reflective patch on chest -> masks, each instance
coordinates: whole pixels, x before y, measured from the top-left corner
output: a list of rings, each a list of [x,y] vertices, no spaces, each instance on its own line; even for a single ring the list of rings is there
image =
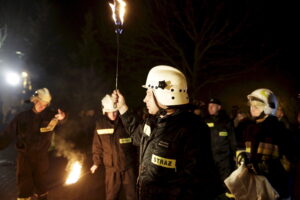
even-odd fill
[[[110,129],[97,129],[97,133],[98,135],[113,134],[114,133],[114,129],[112,128],[108,128]]]
[[[228,132],[224,131],[220,131],[222,132],[219,132],[219,136],[224,136],[222,137],[227,136],[228,136]]]
[[[164,147],[165,148],[169,148],[169,142],[163,141],[159,141],[158,146]]]
[[[58,122],[58,119],[54,118],[49,122],[50,123],[46,126],[48,127],[44,127],[40,128],[40,132],[43,133],[44,132],[48,132],[53,131],[56,126]]]
[[[174,168],[175,170],[176,166],[176,159],[170,159],[161,157],[154,154],[152,154],[151,162],[156,165],[167,168]]]
[[[246,147],[246,151],[247,153],[251,153],[251,149],[252,143],[250,141],[246,141],[245,143]]]
[[[145,124],[144,127],[143,131],[145,135],[146,134],[148,136],[152,135],[151,134],[151,127],[149,125]]]
[[[207,126],[210,127],[214,127],[214,123],[207,123]]]
[[[120,138],[119,141],[120,144],[131,143],[132,142],[132,138]]]

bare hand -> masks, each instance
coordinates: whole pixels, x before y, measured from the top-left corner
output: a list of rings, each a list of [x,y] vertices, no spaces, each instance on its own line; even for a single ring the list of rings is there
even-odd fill
[[[63,120],[65,117],[65,113],[59,109],[58,110],[58,114],[55,115],[55,119],[56,118],[59,120]]]
[[[126,104],[124,96],[118,91],[120,90],[114,90],[112,94],[112,97],[113,101],[116,105],[116,106],[119,111],[121,115],[125,113],[128,109],[128,108]]]
[[[97,165],[93,165],[90,169],[91,173],[94,174],[98,167]]]

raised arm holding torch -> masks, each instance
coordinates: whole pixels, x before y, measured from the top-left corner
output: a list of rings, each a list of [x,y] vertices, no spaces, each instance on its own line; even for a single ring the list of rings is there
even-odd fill
[[[119,65],[119,35],[122,34],[123,30],[123,26],[125,11],[126,4],[124,1],[120,0],[114,0],[114,4],[109,3],[110,6],[112,10],[112,16],[115,23],[115,29],[117,45],[117,57],[116,68],[115,87],[116,91],[118,88],[118,83]],[[114,103],[114,107],[116,108],[116,106]]]

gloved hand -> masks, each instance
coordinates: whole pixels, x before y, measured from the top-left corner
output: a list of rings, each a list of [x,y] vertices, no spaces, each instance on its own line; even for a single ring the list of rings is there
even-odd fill
[[[115,104],[116,104],[117,108],[119,111],[121,115],[125,113],[128,109],[128,105],[127,107],[124,96],[118,91],[120,90],[114,90],[112,94],[112,99]]]
[[[98,168],[98,166],[97,165],[93,165],[90,169],[90,170],[93,175]]]

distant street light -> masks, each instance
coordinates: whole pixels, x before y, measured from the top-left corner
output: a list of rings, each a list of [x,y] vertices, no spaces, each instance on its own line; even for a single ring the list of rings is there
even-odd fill
[[[28,73],[26,72],[22,72],[21,74],[22,78],[27,78],[28,77]]]
[[[22,93],[25,94],[26,92],[27,91],[31,91],[32,89],[31,81],[28,73],[24,71],[21,73],[22,81],[23,88]]]
[[[5,75],[5,79],[7,83],[13,86],[17,86],[20,82],[21,78],[20,75],[14,72],[7,72]]]
[[[25,54],[24,53],[20,51],[17,51],[15,52],[17,56],[18,55],[21,60],[22,58]]]

